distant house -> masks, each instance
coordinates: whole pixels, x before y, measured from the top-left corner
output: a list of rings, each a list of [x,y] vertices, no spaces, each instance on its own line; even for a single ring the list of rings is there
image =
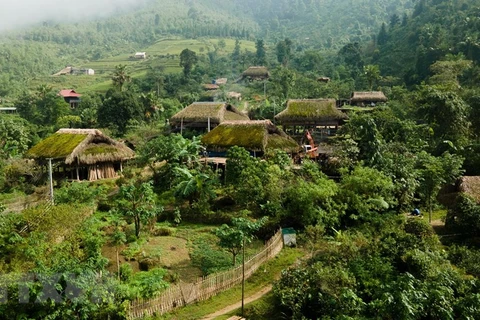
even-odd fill
[[[286,109],[275,116],[275,118],[283,127],[286,132],[295,136],[296,135],[302,136],[305,130],[310,130],[313,132],[319,132],[322,137],[333,135],[341,124],[348,118],[346,114],[341,111],[337,108],[335,99],[292,99],[288,100]]]
[[[331,79],[328,77],[318,77],[317,80],[317,82],[327,83],[330,82]]]
[[[227,98],[230,99],[234,99],[240,101],[242,100],[242,94],[238,92],[236,92],[230,91],[232,92],[227,92]]]
[[[70,75],[72,73],[72,69],[74,69],[70,66],[66,66],[65,68],[54,74],[52,75],[55,76],[66,75]]]
[[[95,75],[95,73],[94,69],[89,68],[87,69],[81,69],[82,72],[87,75]]]
[[[17,112],[17,108],[15,107],[0,107],[0,113],[2,113],[13,114]]]
[[[71,108],[74,109],[78,106],[81,100],[81,98],[80,100],[81,94],[76,93],[75,90],[71,89],[64,89],[59,92],[59,96],[63,97],[65,101],[65,102],[69,103]]]
[[[220,78],[215,80],[215,84],[220,86],[221,85],[226,85],[227,81],[227,78]]]
[[[350,99],[350,104],[353,106],[374,106],[379,103],[385,103],[387,100],[387,98],[382,91],[371,91],[369,92],[353,92]]]
[[[43,140],[27,151],[26,156],[34,159],[41,165],[45,165],[50,157],[56,169],[54,173],[57,178],[65,178],[75,180],[87,180],[92,181],[107,178],[111,178],[116,177],[118,172],[122,170],[122,164],[127,160],[134,158],[135,155],[133,151],[122,143],[116,141],[105,135],[101,131],[94,129],[60,129],[54,134]]]
[[[273,124],[270,120],[250,120],[248,121],[225,121],[203,136],[201,141],[208,151],[213,152],[224,152],[233,146],[238,146],[244,148],[257,156],[261,156],[267,151],[277,149],[282,150],[288,153],[295,153],[300,150],[300,146],[290,137],[284,132]]]
[[[88,68],[76,68],[69,66],[68,66],[54,74],[53,75],[53,76],[68,75],[94,75],[95,73],[94,69]]]
[[[249,118],[231,105],[224,102],[194,102],[170,118],[170,124],[175,131],[181,131],[188,128],[203,131],[208,131],[225,121],[234,121],[249,120]]]
[[[146,52],[136,52],[134,56],[134,58],[139,59],[146,59]]]
[[[203,89],[206,90],[217,90],[219,89],[219,85],[215,84],[203,84]]]
[[[242,78],[240,79],[259,80],[264,80],[269,78],[270,74],[267,68],[263,66],[252,66],[245,70],[242,74]]]

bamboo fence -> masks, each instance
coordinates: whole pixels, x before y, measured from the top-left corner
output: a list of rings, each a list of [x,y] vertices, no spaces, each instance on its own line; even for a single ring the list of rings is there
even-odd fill
[[[242,265],[224,272],[212,274],[208,276],[204,277],[193,283],[181,283],[170,287],[159,296],[152,299],[138,299],[131,302],[128,310],[127,319],[136,319],[148,316],[160,315],[168,312],[176,308],[192,303],[205,300],[242,282]],[[267,241],[263,249],[259,252],[245,261],[245,280],[249,277],[264,263],[277,255],[283,249],[283,242],[281,228],[272,238]]]

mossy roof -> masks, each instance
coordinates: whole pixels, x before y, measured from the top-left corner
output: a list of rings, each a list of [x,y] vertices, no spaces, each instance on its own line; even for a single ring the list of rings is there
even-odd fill
[[[270,76],[269,72],[267,68],[263,66],[252,66],[245,70],[242,75],[245,77],[268,77]]]
[[[185,123],[199,122],[200,123],[207,123],[209,118],[212,124],[218,124],[226,120],[248,120],[249,118],[232,106],[224,102],[194,102],[170,118],[170,122],[173,124],[179,124],[183,121]]]
[[[347,119],[347,115],[337,108],[335,99],[293,99],[288,101],[286,109],[275,116],[276,119],[283,124],[296,123],[300,124],[303,123],[313,123],[311,122],[319,123],[333,121],[338,121]]]
[[[59,129],[56,133],[41,141],[26,152],[26,156],[36,159],[46,159],[51,158],[55,160],[61,160],[68,164],[76,163],[83,164],[91,164],[99,162],[105,162],[126,160],[134,157],[134,152],[122,143],[116,141],[104,135],[101,131],[93,129]]]
[[[380,102],[387,102],[387,98],[382,91],[370,91],[368,92],[353,92],[351,98],[351,102],[361,102],[365,101]]]
[[[221,124],[208,133],[203,136],[202,143],[206,146],[208,150],[221,151],[225,150],[233,146],[239,146],[251,151],[266,151],[270,149],[279,149],[288,152],[297,152],[300,146],[290,137],[268,120],[257,120],[255,121],[247,121],[225,122]]]

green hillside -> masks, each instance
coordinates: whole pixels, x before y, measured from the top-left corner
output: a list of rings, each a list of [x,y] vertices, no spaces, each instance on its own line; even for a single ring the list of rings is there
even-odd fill
[[[155,0],[132,12],[120,12],[108,18],[74,23],[58,23],[47,21],[33,27],[3,33],[0,37],[0,96],[17,96],[23,92],[25,84],[33,86],[68,65],[93,68],[100,76],[85,79],[51,80],[53,84],[65,85],[72,80],[72,86],[82,86],[104,81],[103,74],[110,72],[115,65],[120,63],[130,65],[134,64],[129,58],[135,51],[146,51],[155,56],[175,55],[186,47],[201,54],[213,50],[214,39],[223,38],[227,40],[225,51],[231,52],[235,38],[244,40],[245,49],[253,51],[253,44],[245,44],[247,40],[264,39],[268,45],[286,37],[294,39],[297,50],[312,48],[324,50],[338,49],[350,41],[368,41],[381,25],[393,13],[403,14],[411,9],[411,3],[407,1],[379,0],[369,1],[307,1],[289,0],[256,2],[235,0],[230,2],[215,0],[189,1]],[[165,66],[167,72],[179,70],[174,57]],[[139,74],[144,65],[135,63],[134,73]],[[177,39],[173,43],[167,39]]]

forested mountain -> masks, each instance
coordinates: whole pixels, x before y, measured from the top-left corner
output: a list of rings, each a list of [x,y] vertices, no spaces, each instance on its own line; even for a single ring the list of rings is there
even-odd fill
[[[380,28],[376,41],[368,48],[367,53],[374,64],[378,64],[383,74],[399,77],[410,84],[425,80],[427,76],[431,75],[430,66],[437,60],[441,59],[447,54],[455,54],[462,53],[466,59],[471,60],[477,63],[480,61],[480,51],[479,32],[480,20],[479,15],[480,1],[474,0],[422,0],[416,2],[414,10],[411,15],[399,16],[392,16],[388,22]]]
[[[144,47],[160,39],[175,36],[188,38],[205,37],[229,37],[243,39],[255,39],[262,38],[269,43],[288,37],[296,39],[298,48],[337,49],[351,41],[369,41],[383,22],[387,21],[390,15],[407,13],[411,5],[410,1],[378,0],[366,1],[300,0],[262,1],[229,1],[209,0],[195,1],[153,0],[143,7],[131,12],[119,12],[108,18],[71,23],[48,20],[33,27],[3,33],[0,38],[0,96],[10,95],[18,93],[20,85],[33,77],[52,74],[66,65],[101,59],[123,53],[129,53],[136,48]]]

